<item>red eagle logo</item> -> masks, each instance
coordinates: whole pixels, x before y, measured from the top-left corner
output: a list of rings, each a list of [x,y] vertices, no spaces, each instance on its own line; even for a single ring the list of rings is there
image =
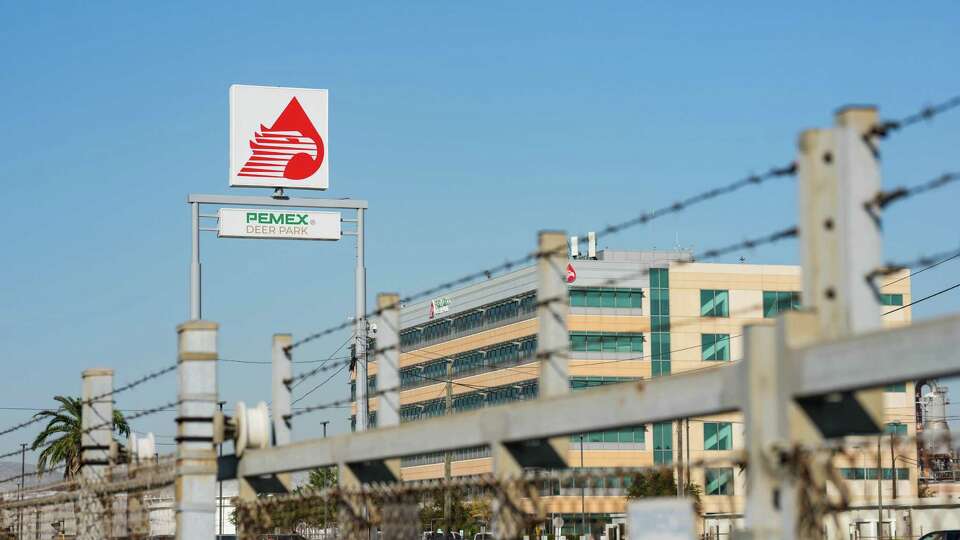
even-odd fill
[[[566,270],[566,283],[572,283],[576,281],[577,275],[575,269],[572,264],[568,263]]]
[[[297,99],[293,97],[272,126],[268,128],[261,124],[260,131],[255,133],[249,144],[253,154],[239,171],[238,176],[250,177],[281,178],[296,180],[306,179],[315,173],[324,162],[324,142]]]

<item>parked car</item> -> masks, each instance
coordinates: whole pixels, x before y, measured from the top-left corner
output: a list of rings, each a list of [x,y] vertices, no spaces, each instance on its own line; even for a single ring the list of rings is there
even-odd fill
[[[960,540],[960,530],[944,530],[942,531],[937,531],[929,533],[921,537],[919,540]]]
[[[492,533],[488,532],[484,532],[480,533],[476,533],[473,540],[493,540],[494,537],[493,537]]]

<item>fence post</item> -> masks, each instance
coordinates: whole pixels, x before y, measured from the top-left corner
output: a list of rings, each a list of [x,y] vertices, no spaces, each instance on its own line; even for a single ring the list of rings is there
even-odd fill
[[[82,540],[106,537],[112,533],[112,521],[109,514],[109,499],[94,495],[89,486],[107,480],[110,450],[113,430],[113,370],[106,368],[92,368],[82,371],[82,384],[81,437],[81,470],[83,490],[81,497],[78,537]]]
[[[291,443],[292,435],[291,404],[291,392],[288,382],[292,376],[292,357],[287,348],[292,342],[292,334],[281,333],[272,335],[272,394],[271,398],[274,440],[275,446],[285,446]],[[289,473],[277,474],[277,479],[288,492],[292,489],[292,479]]]
[[[400,425],[400,345],[399,340],[400,324],[400,296],[395,293],[382,293],[377,296],[377,306],[380,313],[377,321],[376,344],[377,387],[379,394],[377,413],[377,428],[393,427]],[[399,479],[399,461],[397,461],[396,475]]]
[[[867,203],[873,200],[881,188],[879,167],[872,142],[863,136],[879,120],[875,107],[844,107],[836,113],[834,128],[809,130],[802,133],[799,141],[798,178],[804,307],[812,310],[817,322],[816,336],[808,341],[839,339],[881,328],[881,310],[879,291],[867,276],[882,264],[879,208],[868,208]],[[826,437],[876,433],[883,420],[883,389],[843,393],[842,399],[810,398],[797,401],[806,414],[792,414],[794,440],[810,442]]]
[[[400,426],[400,360],[401,356],[399,334],[401,328],[400,313],[400,296],[395,293],[382,293],[377,296],[377,308],[379,312],[376,334],[376,349],[377,387],[379,395],[377,409],[377,428],[387,428]],[[384,538],[417,538],[420,534],[419,506],[416,502],[401,497],[396,500],[384,503],[382,525],[382,534]],[[385,466],[395,477],[397,481],[401,481],[401,459],[396,459],[385,460]]]
[[[274,437],[276,446],[284,446],[290,444],[292,435],[292,422],[290,418],[291,408],[291,392],[287,382],[292,376],[292,355],[285,349],[292,344],[292,334],[279,333],[272,336],[272,398]]]
[[[178,337],[178,400],[176,482],[175,490],[176,540],[189,540],[214,538],[216,533],[216,491],[217,459],[213,441],[213,419],[217,409],[217,343],[218,325],[213,322],[198,320],[184,323],[177,327]]]
[[[570,393],[568,372],[569,352],[569,336],[567,326],[567,317],[569,310],[568,291],[566,281],[566,268],[568,260],[568,247],[566,233],[561,231],[541,231],[538,236],[537,263],[537,316],[538,326],[537,357],[539,366],[538,395],[540,400]],[[563,468],[567,466],[570,441],[568,437],[558,437],[545,440],[512,442],[508,441],[490,441],[494,476],[500,481],[521,475],[524,467]],[[513,538],[519,535],[518,524],[508,518],[504,504],[508,501],[493,499],[494,533],[499,538]],[[519,495],[508,489],[500,491],[499,498],[511,498]]]

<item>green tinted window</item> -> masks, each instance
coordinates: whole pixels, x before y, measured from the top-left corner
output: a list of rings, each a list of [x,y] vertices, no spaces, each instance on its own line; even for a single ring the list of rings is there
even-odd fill
[[[888,385],[884,388],[886,392],[906,392],[906,383],[896,383]]]
[[[701,310],[701,316],[706,317],[729,317],[729,293],[725,290],[700,290]]]
[[[661,422],[653,425],[653,435],[654,465],[668,464],[672,462],[672,422]]]
[[[908,431],[907,424],[903,423],[886,423],[884,432],[888,434],[893,434],[897,436],[906,436]]]
[[[786,311],[799,309],[800,305],[800,296],[799,292],[789,291],[763,291],[763,309],[764,317],[769,318],[776,317],[778,314]]]
[[[733,468],[718,468],[716,469],[706,469],[705,473],[706,495],[733,495]]]
[[[730,361],[730,349],[729,345],[730,339],[729,334],[701,334],[701,356],[703,361]]]
[[[732,424],[728,422],[704,422],[704,450],[730,450],[732,447]]]
[[[903,306],[903,294],[881,294],[880,296],[882,305],[889,306]]]

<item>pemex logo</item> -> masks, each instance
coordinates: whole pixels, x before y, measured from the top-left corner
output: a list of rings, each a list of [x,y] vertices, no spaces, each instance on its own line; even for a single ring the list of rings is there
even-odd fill
[[[255,178],[273,178],[293,180],[307,179],[315,173],[323,163],[325,155],[324,141],[297,99],[294,96],[269,128],[261,123],[259,131],[255,132],[248,144],[253,153],[240,170],[237,176]]]

